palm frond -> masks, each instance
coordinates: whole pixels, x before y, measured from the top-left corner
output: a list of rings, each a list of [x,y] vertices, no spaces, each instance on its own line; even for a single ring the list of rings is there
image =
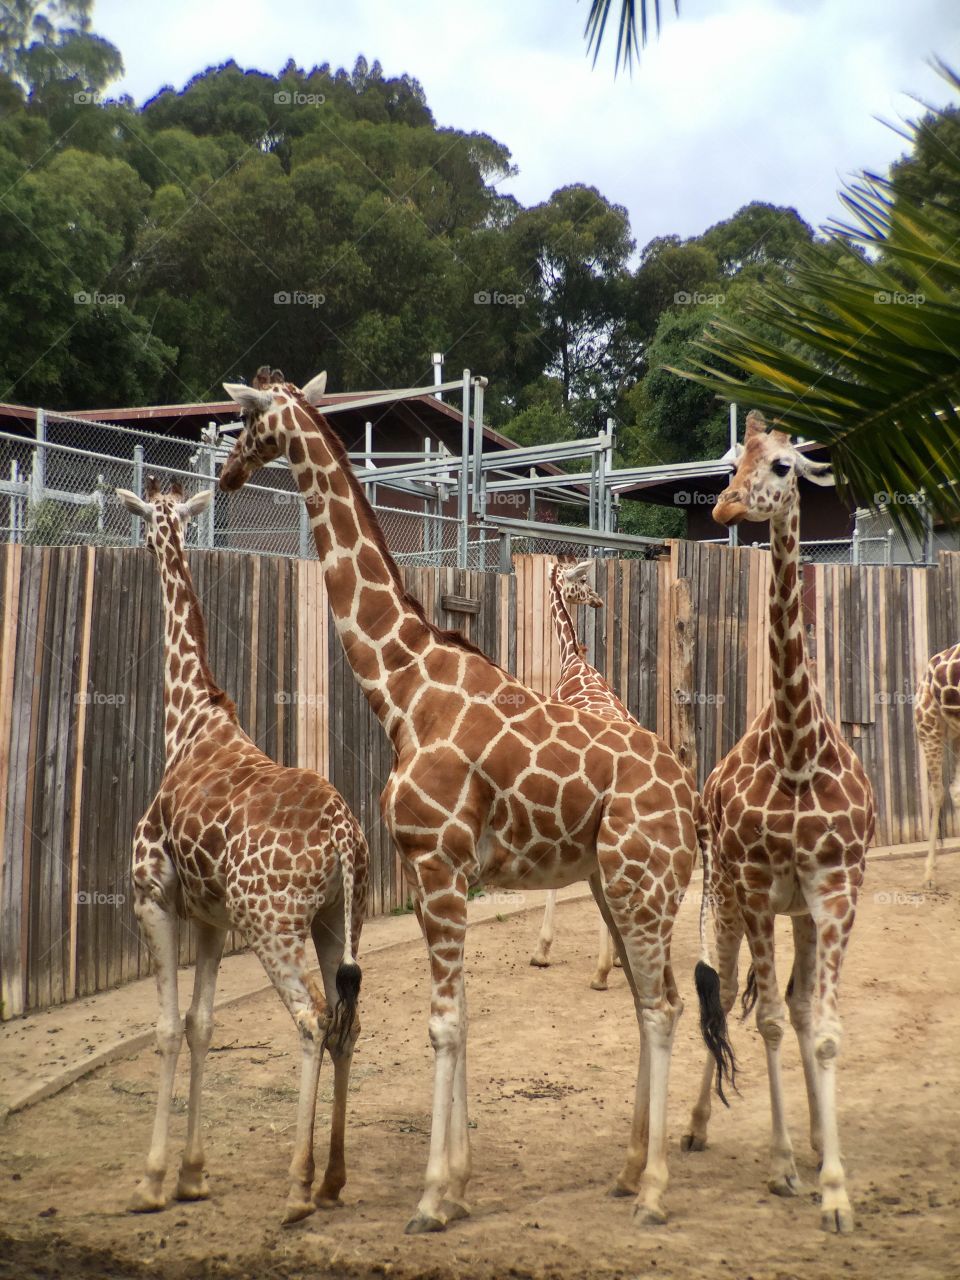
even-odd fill
[[[655,29],[658,36],[661,25],[660,0],[619,0],[620,7],[615,58],[615,71],[632,69],[634,56],[639,59],[641,49],[646,46],[648,38],[649,5],[652,9]],[[595,66],[600,52],[614,0],[591,0],[584,33],[589,51],[593,52],[593,65]],[[679,14],[679,0],[674,0],[674,10]]]
[[[868,173],[841,194],[848,219],[828,227],[834,250],[812,249],[785,283],[771,284],[744,300],[739,323],[715,320],[698,343],[689,368],[671,371],[706,386],[726,400],[745,400],[780,417],[786,429],[830,446],[838,481],[861,505],[878,506],[887,495],[891,519],[903,530],[918,530],[923,514],[907,497],[923,489],[933,512],[952,523],[960,519],[960,197],[960,156],[943,146],[936,153],[949,196],[921,204],[906,198],[889,179]],[[959,76],[941,67],[951,84],[960,90]]]

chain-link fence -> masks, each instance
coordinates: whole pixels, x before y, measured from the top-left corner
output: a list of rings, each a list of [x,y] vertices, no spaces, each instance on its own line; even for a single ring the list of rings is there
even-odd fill
[[[162,485],[177,481],[188,495],[203,487],[213,487],[215,496],[212,506],[186,529],[189,546],[315,559],[316,550],[303,503],[287,465],[274,463],[258,472],[256,481],[233,493],[221,493],[214,482],[231,446],[218,440],[214,423],[205,433],[208,438],[197,442],[56,414],[45,414],[43,440],[0,433],[0,540],[38,545],[84,544],[118,546],[139,542],[140,528],[114,494],[119,487],[142,493],[147,476],[155,476]],[[397,493],[396,498],[414,505],[374,505],[389,548],[400,564],[456,566],[459,554],[460,520],[428,509],[428,500]],[[470,525],[465,558],[469,568],[496,569],[498,541]]]

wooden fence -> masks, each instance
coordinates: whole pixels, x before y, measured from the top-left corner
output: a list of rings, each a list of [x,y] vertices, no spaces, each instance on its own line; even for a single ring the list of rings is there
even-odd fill
[[[145,974],[148,965],[133,913],[129,874],[131,835],[163,772],[161,597],[152,558],[143,549],[0,547],[0,1010],[4,1019],[103,989]],[[316,562],[194,551],[188,556],[208,620],[211,667],[237,703],[242,726],[273,759],[320,769],[341,790],[368,834],[373,856],[372,913],[385,913],[402,904],[405,893],[394,852],[380,821],[378,799],[392,761],[389,745],[351,676],[328,616],[323,580]],[[588,654],[641,722],[679,746],[678,695],[691,708],[699,779],[736,740],[769,695],[766,612],[769,560],[765,552],[677,542],[660,562],[598,561],[597,584],[605,609],[585,612],[578,624]],[[912,730],[913,694],[928,656],[960,635],[960,554],[944,554],[936,570],[808,565],[804,572],[806,623],[826,703],[861,756],[877,791],[880,842],[916,841],[925,835],[926,788]],[[547,595],[548,558],[521,557],[512,576],[439,568],[405,570],[407,584],[441,626],[460,626],[490,656],[534,688],[549,691],[560,667]],[[679,583],[689,588],[693,663],[681,666],[674,643]],[[451,612],[451,596],[473,600],[475,613]],[[191,933],[182,930],[181,959],[193,959]],[[958,833],[951,810],[946,831]]]

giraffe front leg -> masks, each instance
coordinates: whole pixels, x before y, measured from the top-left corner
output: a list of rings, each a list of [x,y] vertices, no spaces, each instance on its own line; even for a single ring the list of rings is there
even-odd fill
[[[187,1139],[175,1193],[176,1200],[187,1201],[207,1199],[209,1192],[205,1170],[201,1128],[201,1103],[203,1070],[213,1031],[213,1005],[218,971],[225,939],[225,931],[207,925],[197,924],[198,947],[193,1000],[185,1020],[185,1033],[191,1056],[191,1071]]]
[[[794,966],[787,989],[786,997],[791,1023],[797,1035],[808,1100],[811,1146],[821,1161],[823,1154],[822,1122],[818,1089],[813,1027],[813,1004],[816,976],[816,930],[811,916],[792,917],[795,953]]]
[[[182,1041],[183,1028],[179,1013],[177,982],[177,953],[178,923],[176,915],[164,909],[159,903],[137,891],[135,912],[153,959],[158,994],[157,1049],[161,1057],[160,1079],[152,1137],[144,1175],[134,1191],[129,1207],[131,1212],[151,1212],[163,1209],[166,1203],[162,1187],[166,1171],[169,1118],[177,1062]]]
[[[535,949],[530,960],[531,967],[549,967],[550,961],[549,956],[555,934],[554,921],[557,899],[557,890],[550,890],[547,895],[540,931]]]
[[[468,1217],[470,1213],[466,1192],[472,1169],[469,1134],[467,1099],[466,1051],[468,1026],[464,983],[461,979],[459,1000],[461,1031],[461,1040],[454,1073],[452,1107],[448,1157],[448,1189],[440,1208],[448,1222]]]
[[[466,1118],[465,1069],[466,1029],[462,1021],[464,1006],[462,994],[467,884],[464,875],[453,875],[446,864],[438,859],[418,862],[420,921],[430,958],[431,978],[431,1013],[428,1030],[435,1057],[434,1093],[430,1145],[424,1188],[416,1213],[404,1229],[408,1235],[444,1230],[448,1221],[443,1204],[451,1183],[451,1154],[454,1099],[459,1063],[461,1063],[463,1094],[457,1110],[457,1125]],[[459,1170],[464,1185],[468,1167]]]
[[[771,1112],[771,1132],[769,1190],[774,1194],[786,1197],[798,1195],[801,1185],[786,1120],[781,1068],[781,1048],[784,1031],[785,1011],[778,989],[774,958],[774,918],[771,913],[747,918],[747,934],[752,956],[758,994],[756,1023],[764,1043],[767,1064]]]
[[[923,888],[931,891],[935,889],[935,873],[936,857],[939,838],[940,817],[944,799],[943,768],[943,749],[939,740],[929,740],[921,736],[921,744],[924,750],[928,781],[929,805],[929,820],[930,824],[927,853],[923,875]]]

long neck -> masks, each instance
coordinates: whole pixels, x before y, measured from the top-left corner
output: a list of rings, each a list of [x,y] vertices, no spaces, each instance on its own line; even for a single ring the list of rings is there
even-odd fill
[[[782,516],[771,521],[771,551],[773,570],[770,592],[769,643],[772,671],[774,722],[781,755],[778,763],[789,773],[802,774],[814,756],[818,722],[820,718],[819,698],[811,680],[805,652],[799,558],[799,503],[795,501]]]
[[[233,715],[233,704],[216,684],[207,664],[205,627],[202,613],[182,548],[177,540],[169,539],[160,546],[158,555],[165,620],[164,726],[166,757],[169,761],[185,740],[191,736],[214,705],[221,707]]]
[[[581,657],[581,649],[572,618],[560,587],[555,576],[551,581],[551,611],[560,648],[562,669]]]
[[[407,597],[396,565],[386,549],[374,513],[351,472],[346,455],[326,424],[321,425],[301,406],[292,406],[287,420],[286,451],[307,511],[323,571],[331,610],[344,652],[368,701],[389,731],[395,714],[404,710],[393,698],[399,682],[388,683],[388,676],[413,666],[434,639],[433,633],[421,613]]]

